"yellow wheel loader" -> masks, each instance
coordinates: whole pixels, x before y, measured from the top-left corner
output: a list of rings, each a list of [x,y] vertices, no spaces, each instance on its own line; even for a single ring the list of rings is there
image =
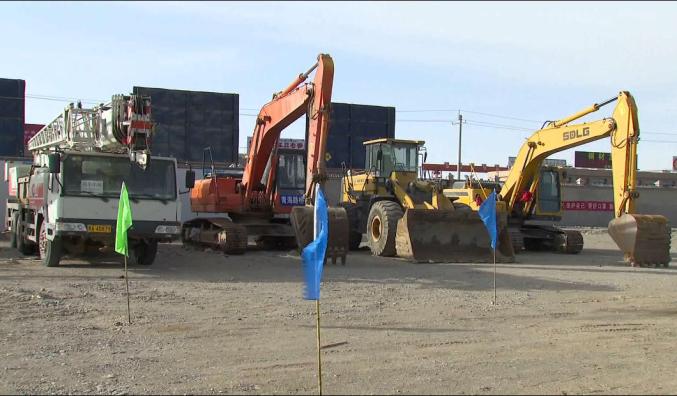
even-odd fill
[[[671,229],[665,216],[637,214],[634,208],[640,193],[636,190],[637,168],[637,147],[639,140],[639,127],[636,102],[629,92],[621,91],[618,96],[587,108],[561,120],[548,122],[531,136],[523,144],[507,177],[498,194],[508,210],[508,223],[515,250],[520,250],[522,244],[526,250],[551,250],[566,253],[579,253],[583,247],[583,239],[580,233],[537,222],[539,220],[556,221],[561,218],[561,169],[542,167],[544,159],[552,154],[604,138],[609,138],[611,148],[613,183],[614,217],[608,225],[608,233],[624,254],[625,260],[634,266],[667,266],[671,260],[670,255]],[[473,199],[476,195],[485,196],[490,192],[490,188],[474,187],[465,185],[444,189],[444,195],[466,204],[476,211]],[[577,124],[571,123],[614,101],[618,102],[610,118]]]
[[[418,141],[384,138],[365,142],[366,150],[365,170],[357,172],[353,170],[346,171],[343,180],[341,206],[345,207],[350,227],[350,249],[358,249],[364,233],[372,254],[378,256],[397,256],[417,262],[489,262],[494,260],[488,233],[478,214],[465,205],[456,203],[442,194],[444,185],[431,181],[418,179],[418,160],[423,141]],[[499,234],[499,244],[496,259],[501,262],[514,262],[514,255],[507,229],[507,213],[505,203],[499,202],[497,206]]]

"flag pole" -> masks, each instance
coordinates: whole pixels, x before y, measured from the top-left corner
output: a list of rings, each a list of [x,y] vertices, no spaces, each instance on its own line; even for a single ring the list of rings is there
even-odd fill
[[[320,325],[320,304],[319,299],[316,300],[317,328],[317,347],[318,357],[317,355],[318,361],[318,385],[319,395],[322,396],[322,373],[321,352],[321,348]]]
[[[128,283],[127,266],[127,257],[125,254],[124,258],[125,270],[126,294],[127,296],[127,303],[128,319],[128,323],[131,324],[130,304],[129,287]]]
[[[496,305],[497,296],[496,291],[496,248],[494,248],[493,251],[493,257],[494,271],[493,284],[494,294],[494,298],[493,305]]]
[[[316,329],[317,347],[318,369],[318,391],[320,396],[322,395],[322,381],[321,358],[321,347],[320,324],[320,310],[319,293],[316,300],[316,323],[317,327]],[[313,222],[314,228],[314,238],[317,239],[320,233],[318,222],[317,215],[314,210]],[[317,200],[318,192],[320,188],[319,183],[315,185],[315,197]]]

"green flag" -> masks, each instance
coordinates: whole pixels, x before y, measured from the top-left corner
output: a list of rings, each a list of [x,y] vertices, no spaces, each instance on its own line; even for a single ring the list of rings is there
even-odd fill
[[[128,256],[128,247],[127,230],[132,226],[132,214],[127,191],[125,184],[123,181],[120,195],[118,209],[118,213],[116,227],[115,250],[117,253]]]

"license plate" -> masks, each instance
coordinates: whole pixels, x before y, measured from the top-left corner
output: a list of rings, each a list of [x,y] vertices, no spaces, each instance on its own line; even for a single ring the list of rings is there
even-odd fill
[[[95,233],[111,233],[112,231],[112,226],[110,225],[87,225],[87,228],[88,232]]]

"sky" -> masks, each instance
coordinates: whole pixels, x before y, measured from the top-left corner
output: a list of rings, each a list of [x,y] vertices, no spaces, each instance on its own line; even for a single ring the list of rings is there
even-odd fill
[[[0,36],[4,38],[1,50],[0,77],[26,79],[26,123],[45,123],[54,119],[68,102],[80,99],[87,105],[108,101],[113,94],[130,92],[133,86],[141,86],[234,93],[240,94],[240,152],[254,127],[254,112],[315,62],[318,53],[330,53],[336,65],[332,101],[396,107],[396,137],[426,140],[428,162],[457,162],[458,126],[453,124],[460,111],[464,118],[462,152],[463,162],[507,165],[508,157],[515,155],[526,138],[546,120],[559,119],[628,90],[634,95],[638,106],[640,127],[639,168],[645,170],[670,169],[677,152],[677,130],[673,116],[677,103],[677,44],[677,3],[665,2],[171,2],[0,2]],[[581,146],[577,150],[610,151],[608,139]],[[296,123],[282,133],[282,137],[303,138],[303,124]],[[594,121],[612,115],[612,104],[585,118]],[[574,149],[551,156],[573,163]]]

